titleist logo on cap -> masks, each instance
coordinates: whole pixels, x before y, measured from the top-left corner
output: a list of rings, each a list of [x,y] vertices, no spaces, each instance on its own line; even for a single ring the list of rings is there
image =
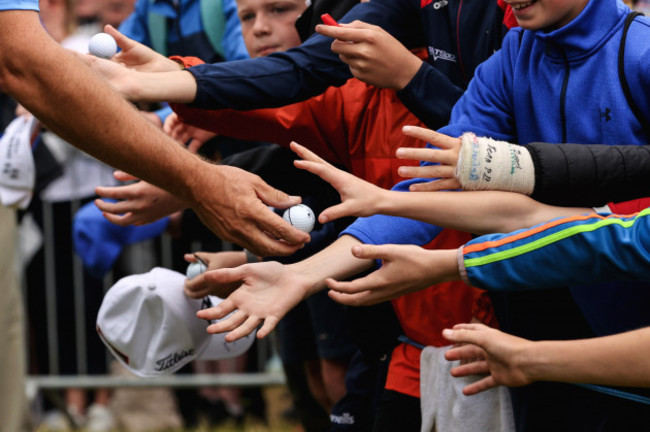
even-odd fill
[[[190,349],[188,350],[184,350],[174,353],[170,354],[165,357],[161,359],[156,361],[157,366],[156,371],[163,371],[168,369],[172,367],[185,358],[194,355],[194,349]]]

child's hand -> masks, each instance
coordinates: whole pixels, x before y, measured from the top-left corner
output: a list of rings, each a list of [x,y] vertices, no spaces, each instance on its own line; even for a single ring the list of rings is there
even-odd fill
[[[205,272],[201,275],[210,283],[241,283],[240,287],[231,294],[216,307],[202,310],[197,313],[198,318],[210,320],[226,318],[208,327],[207,331],[213,334],[227,332],[226,339],[230,343],[251,333],[262,324],[256,335],[260,339],[268,335],[284,315],[306,297],[309,287],[304,278],[300,273],[291,270],[290,266],[283,265],[277,262],[270,261],[256,264],[248,264],[231,269],[223,269]]]
[[[160,219],[185,208],[185,204],[166,191],[143,181],[137,182],[125,185],[112,187],[96,187],[95,192],[99,197],[118,200],[117,202],[112,202],[96,199],[95,204],[109,221],[119,226],[136,225],[142,225],[154,222]],[[116,171],[113,176],[119,181],[131,181],[137,179],[121,171]]]
[[[338,54],[342,61],[349,65],[352,74],[357,78],[369,84],[379,87],[400,90],[407,86],[422,64],[422,60],[413,54],[396,39],[380,27],[372,25],[359,21],[355,21],[349,24],[342,24],[338,26],[316,25],[316,32],[336,39],[332,44],[332,51]]]
[[[413,126],[404,126],[402,130],[405,135],[421,139],[440,149],[422,148],[398,148],[395,155],[400,159],[407,159],[438,163],[438,165],[421,166],[417,167],[409,166],[401,166],[398,170],[398,174],[404,177],[415,178],[437,178],[433,182],[415,183],[410,186],[410,191],[426,191],[453,190],[462,188],[454,173],[458,160],[461,143],[461,139],[447,136],[429,129]]]
[[[187,147],[190,152],[197,153],[198,151],[205,142],[216,135],[215,133],[189,125],[181,120],[176,113],[172,113],[167,117],[163,126],[164,132],[174,139],[184,144],[189,142]]]
[[[113,37],[121,49],[111,60],[141,72],[161,72],[182,70],[182,66],[178,63],[158,53],[152,49],[123,35],[116,29],[110,25],[105,25],[105,32]]]
[[[385,196],[388,191],[378,187],[349,173],[336,168],[306,148],[292,141],[291,149],[304,159],[294,161],[295,166],[313,173],[329,183],[339,192],[342,202],[323,211],[319,216],[319,221],[323,223],[343,217],[350,216],[369,216],[375,214],[380,210],[382,203],[386,203],[389,198]]]
[[[106,80],[110,87],[127,100],[136,101],[137,97],[138,84],[136,76],[137,72],[128,68],[123,65],[111,60],[103,59],[89,54],[85,55],[76,53],[76,56],[90,67],[92,68],[94,72]]]
[[[513,386],[520,386],[530,384],[533,380],[527,376],[525,368],[521,367],[520,362],[526,351],[534,342],[510,335],[482,324],[456,324],[453,329],[447,329],[443,330],[443,336],[451,342],[462,345],[451,348],[445,354],[445,358],[450,361],[472,358],[477,358],[481,360],[451,368],[451,374],[456,377],[480,374],[490,374],[463,388],[463,394],[470,396],[500,385]]]
[[[233,291],[239,287],[239,282],[221,284],[207,281],[204,276],[205,272],[193,278],[186,280],[184,290],[187,297],[200,299],[208,295],[213,295],[222,298],[228,297]],[[207,271],[225,268],[233,268],[247,263],[245,252],[241,251],[224,251],[215,253],[201,252],[194,254],[185,254],[184,258],[188,263],[197,262],[197,255],[207,266]]]
[[[372,305],[399,297],[428,287],[433,284],[460,279],[457,260],[457,250],[428,250],[412,245],[359,245],[352,247],[352,253],[355,258],[382,260],[382,267],[364,277],[348,281],[341,282],[330,278],[326,280],[326,285],[330,289],[329,296],[336,301],[343,304],[354,306]]]

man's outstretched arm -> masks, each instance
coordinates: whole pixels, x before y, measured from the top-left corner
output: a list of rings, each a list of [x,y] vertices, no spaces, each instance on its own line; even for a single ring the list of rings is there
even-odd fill
[[[191,205],[207,226],[224,239],[235,242],[261,255],[291,253],[308,240],[308,236],[292,227],[268,209],[265,204],[280,208],[296,204],[298,200],[272,188],[255,176],[235,168],[212,165],[189,153],[151,125],[133,108],[115,93],[85,65],[53,41],[42,28],[36,11],[8,10],[0,12],[0,88],[16,99],[54,132],[80,149],[114,167],[118,168],[167,190]]]

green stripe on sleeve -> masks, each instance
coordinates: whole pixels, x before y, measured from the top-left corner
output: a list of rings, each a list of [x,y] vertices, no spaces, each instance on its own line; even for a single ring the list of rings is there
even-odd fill
[[[507,250],[486,255],[481,257],[465,259],[464,262],[466,268],[471,267],[490,264],[499,261],[505,260],[519,256],[544,247],[583,232],[591,232],[606,226],[613,225],[619,225],[625,228],[630,228],[640,217],[650,215],[650,208],[646,208],[634,218],[629,220],[622,220],[618,218],[609,217],[592,224],[584,224],[568,228],[549,235],[529,243]]]

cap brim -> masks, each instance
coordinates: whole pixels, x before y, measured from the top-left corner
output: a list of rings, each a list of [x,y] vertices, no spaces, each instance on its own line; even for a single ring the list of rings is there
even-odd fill
[[[252,345],[256,338],[256,330],[254,332],[244,337],[233,342],[226,342],[225,337],[226,333],[211,335],[210,340],[205,349],[198,358],[202,360],[216,360],[236,357],[246,352]]]
[[[226,333],[222,333],[211,335],[205,348],[197,358],[203,360],[217,360],[236,357],[246,352],[252,345],[256,338],[256,330],[248,335],[240,339],[233,342],[227,342],[225,339]],[[223,300],[213,296],[208,296],[213,307],[219,304]]]

